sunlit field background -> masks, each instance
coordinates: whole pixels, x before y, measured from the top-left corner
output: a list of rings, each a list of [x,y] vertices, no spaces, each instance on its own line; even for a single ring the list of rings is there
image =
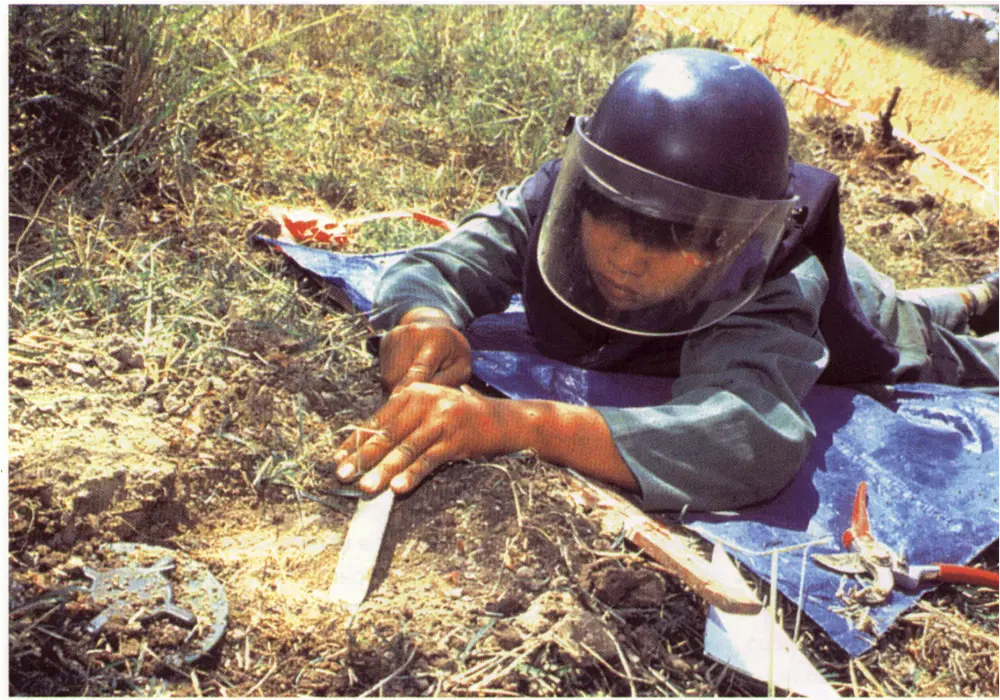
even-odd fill
[[[792,113],[792,156],[839,175],[847,243],[902,286],[962,284],[997,268],[998,96],[917,59],[785,7],[742,5],[660,8],[704,30],[700,36],[628,6],[17,5],[9,7],[9,547],[11,616],[9,693],[16,695],[165,694],[169,688],[124,648],[95,643],[79,629],[94,613],[34,597],[66,588],[72,570],[106,540],[160,541],[209,563],[229,589],[232,633],[217,664],[169,687],[180,695],[393,694],[497,694],[509,667],[514,695],[760,695],[763,688],[708,663],[701,656],[704,605],[676,582],[661,606],[643,614],[660,663],[621,665],[617,653],[598,668],[563,663],[551,647],[530,666],[477,632],[482,623],[469,610],[491,601],[448,596],[422,587],[445,580],[399,564],[401,583],[423,592],[414,617],[373,612],[370,657],[348,650],[343,625],[324,614],[302,621],[329,574],[276,536],[282,527],[300,544],[299,520],[322,506],[300,497],[332,482],[328,469],[339,431],[365,420],[382,399],[365,317],[339,309],[322,288],[254,238],[270,206],[309,209],[338,220],[404,208],[456,221],[559,154],[567,118],[592,111],[609,83],[627,64],[655,49],[730,43],[753,51],[869,112],[880,112],[897,86],[902,89],[892,123],[991,184],[987,191],[912,153],[879,147],[869,124],[771,73]],[[876,650],[850,661],[814,628],[803,646],[844,695],[997,696],[997,596],[944,587],[894,625]],[[608,554],[641,566],[622,540],[579,539],[565,503],[535,484],[554,489],[560,470],[513,457],[502,464],[464,465],[488,476],[451,500],[457,514],[440,549],[454,548],[455,523],[467,523],[490,482],[494,501],[527,518],[551,517],[523,556],[541,556],[549,522],[559,523],[575,562]],[[383,221],[360,230],[345,252],[381,251],[432,241],[441,230],[405,221]],[[436,651],[411,645],[413,667],[389,678],[406,657],[383,657],[398,640],[422,639]],[[104,509],[84,510],[87,491],[125,484]],[[316,527],[308,549],[334,556],[334,527]],[[225,550],[225,543],[261,541],[259,560]],[[629,651],[642,645],[634,625],[621,624],[620,636]],[[410,625],[406,637],[379,637],[386,620]],[[434,539],[437,527],[417,522],[414,538]],[[346,517],[323,510],[324,523],[346,527]],[[996,570],[995,546],[980,562]],[[132,486],[151,472],[159,481]]]
[[[989,192],[926,157],[913,165],[913,172],[937,191],[971,202],[986,214],[996,216],[1000,148],[997,93],[981,89],[962,77],[930,68],[914,51],[887,47],[864,36],[798,12],[789,6],[738,5],[722,6],[651,6],[647,16],[650,22],[681,35],[686,31],[668,19],[682,19],[711,36],[736,46],[747,48],[816,86],[852,103],[856,109],[876,115],[884,109],[895,87],[902,89],[893,124],[990,185]],[[789,108],[795,116],[828,114],[853,121],[852,111],[835,105],[779,76],[773,79],[784,90]]]

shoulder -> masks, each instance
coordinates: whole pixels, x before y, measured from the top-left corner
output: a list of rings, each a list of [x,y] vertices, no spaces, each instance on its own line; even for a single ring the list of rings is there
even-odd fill
[[[789,192],[800,197],[808,203],[814,203],[818,200],[824,200],[828,198],[839,190],[839,177],[827,170],[793,161],[790,168]]]
[[[533,229],[540,224],[541,218],[547,209],[561,165],[561,159],[557,158],[544,163],[535,173],[528,177],[516,187],[509,187],[500,191],[500,198],[523,208],[528,228]]]
[[[562,159],[556,158],[545,163],[532,175],[523,182],[520,188],[524,200],[530,204],[546,203],[550,197],[557,176],[561,167]]]
[[[761,287],[752,304],[768,307],[781,306],[785,308],[793,307],[819,310],[825,300],[829,287],[829,280],[826,270],[818,257],[807,249],[800,247],[797,259],[791,261],[785,272],[767,279]]]

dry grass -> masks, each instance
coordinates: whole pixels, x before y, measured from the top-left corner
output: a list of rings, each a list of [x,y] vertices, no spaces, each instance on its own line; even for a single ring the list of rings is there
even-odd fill
[[[685,20],[711,37],[751,50],[811,83],[851,102],[857,110],[876,115],[885,108],[895,86],[903,88],[893,124],[991,185],[989,193],[924,157],[914,167],[914,173],[941,196],[963,199],[988,215],[997,216],[997,190],[1000,185],[1000,128],[997,121],[998,95],[978,88],[966,81],[926,65],[917,57],[900,50],[893,50],[785,6],[737,5],[703,5],[680,7],[654,5],[663,15]],[[799,117],[829,114],[850,122],[853,114],[774,74],[773,79],[784,92],[791,112]],[[682,36],[687,32],[670,23],[661,24]]]
[[[246,237],[266,204],[318,208],[337,216],[415,207],[453,219],[489,200],[497,187],[516,182],[559,148],[559,129],[568,114],[588,111],[619,67],[657,44],[630,34],[627,8],[300,7],[168,7],[151,61],[127,64],[159,72],[142,82],[148,93],[126,95],[144,138],[107,152],[103,168],[74,184],[52,179],[45,199],[17,212],[10,248],[11,598],[21,600],[66,583],[70,555],[86,556],[102,538],[145,537],[183,547],[210,563],[230,590],[235,622],[218,668],[194,672],[182,687],[191,694],[395,693],[506,694],[760,694],[763,688],[700,658],[703,607],[674,581],[659,606],[637,612],[606,606],[578,585],[579,600],[615,638],[605,655],[548,633],[528,634],[508,648],[478,614],[451,579],[424,576],[417,544],[401,550],[397,566],[414,574],[386,587],[378,604],[414,617],[372,613],[358,622],[356,646],[347,646],[321,614],[299,625],[326,571],[308,565],[314,544],[347,516],[310,499],[338,500],[322,490],[337,429],[362,421],[381,398],[364,318],[334,309],[320,286],[301,278],[274,252],[249,244]],[[902,170],[884,170],[873,152],[834,153],[832,134],[844,124],[802,120],[795,132],[796,158],[837,171],[846,183],[844,212],[852,245],[903,284],[950,283],[995,268],[996,227],[968,208],[940,197],[935,208],[906,215],[898,203],[918,201],[926,189]],[[805,626],[803,640],[813,661],[849,695],[996,695],[996,600],[943,590],[897,625],[875,651],[849,663],[815,627]],[[557,472],[527,459],[470,467],[466,482],[453,470],[419,492],[444,494],[422,512],[431,539],[445,510],[454,521],[441,548],[452,552],[455,534],[481,514],[471,495],[494,494],[512,532],[475,531],[498,542],[493,574],[513,558],[541,567],[556,561],[575,576],[589,557],[624,569],[653,568],[625,544],[596,536],[582,516],[556,500]],[[151,663],[127,666],[124,652],[73,655],[67,642],[84,616],[53,607],[19,615],[10,648],[19,675],[10,692],[136,694],[173,692],[151,677]],[[125,466],[131,475],[152,464],[168,469],[194,521],[182,528],[133,494],[112,513],[75,513],[75,494],[58,492],[95,464]],[[353,250],[385,249],[417,242],[429,229],[388,224],[366,229]],[[141,163],[147,188],[128,180]],[[69,474],[67,484],[49,477],[57,466]]]

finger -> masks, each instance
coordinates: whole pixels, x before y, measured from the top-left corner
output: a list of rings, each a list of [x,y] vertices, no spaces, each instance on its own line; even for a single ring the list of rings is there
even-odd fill
[[[361,479],[358,485],[362,490],[373,493],[382,490],[392,480],[407,469],[423,463],[423,453],[418,451],[408,439],[397,445],[374,467]]]
[[[363,472],[380,464],[395,449],[406,441],[410,446],[402,449],[411,453],[411,458],[424,450],[434,440],[425,436],[414,443],[410,438],[411,433],[427,422],[428,414],[433,412],[434,404],[420,400],[424,392],[414,389],[396,391],[373,419],[374,424],[382,428],[354,445],[349,438],[344,447],[336,456],[342,458],[336,475],[343,480],[355,478]]]
[[[406,493],[414,489],[433,472],[444,464],[454,460],[448,455],[449,450],[445,445],[436,444],[414,460],[408,468],[396,475],[390,480],[389,485],[395,493],[400,494]]]
[[[469,378],[471,374],[471,357],[467,360],[450,363],[441,367],[429,380],[431,383],[453,387],[457,387],[465,383]]]
[[[345,481],[357,477],[363,470],[366,464],[371,465],[375,457],[381,458],[380,453],[384,455],[398,441],[393,437],[400,434],[395,432],[397,416],[408,406],[410,397],[407,392],[392,396],[380,410],[361,427],[354,431],[348,438],[343,441],[334,455],[334,461],[337,465],[337,477]],[[400,436],[405,437],[409,430]]]
[[[365,421],[359,426],[353,428],[348,436],[340,443],[334,455],[334,461],[339,464],[350,455],[354,453],[374,434],[380,431],[376,420],[377,414]]]
[[[448,354],[446,346],[442,348],[442,343],[438,340],[434,339],[424,345],[417,354],[410,366],[396,386],[397,391],[416,382],[429,382],[447,362]]]
[[[408,401],[404,407],[379,435],[368,440],[355,454],[353,460],[359,472],[366,469],[376,472],[375,476],[366,476],[367,484],[381,484],[420,455],[436,438],[425,427],[422,431],[420,426],[436,424],[428,421],[428,413],[433,410],[433,405],[417,401]],[[404,392],[401,396],[407,398],[411,396],[411,392]],[[389,474],[384,479],[380,475]]]
[[[412,470],[420,474],[426,474],[433,470],[439,462],[431,461],[427,454],[433,450],[439,454],[441,449],[441,442],[445,427],[441,422],[432,418],[427,421],[423,411],[420,411],[419,422],[405,439],[399,441],[359,482],[360,489],[372,492],[381,491],[390,481],[400,486],[406,485],[411,479],[398,480],[400,475]],[[412,483],[420,483],[418,478]]]
[[[361,437],[352,441],[338,452],[339,463],[336,474],[343,481],[350,481],[357,478],[371,465],[376,463],[394,447],[395,441],[390,433],[386,430],[382,430],[365,434],[355,433]]]

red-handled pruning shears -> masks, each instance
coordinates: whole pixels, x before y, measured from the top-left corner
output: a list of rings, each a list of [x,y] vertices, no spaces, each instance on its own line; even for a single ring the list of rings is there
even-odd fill
[[[928,565],[910,565],[902,552],[897,553],[871,536],[867,507],[867,482],[860,482],[856,493],[850,528],[843,533],[842,540],[848,553],[827,555],[817,554],[812,556],[819,565],[842,574],[872,576],[871,584],[851,594],[855,599],[867,605],[878,605],[887,600],[895,586],[912,591],[925,582],[945,582],[975,585],[1000,589],[1000,577],[997,573],[967,566],[939,563]]]

